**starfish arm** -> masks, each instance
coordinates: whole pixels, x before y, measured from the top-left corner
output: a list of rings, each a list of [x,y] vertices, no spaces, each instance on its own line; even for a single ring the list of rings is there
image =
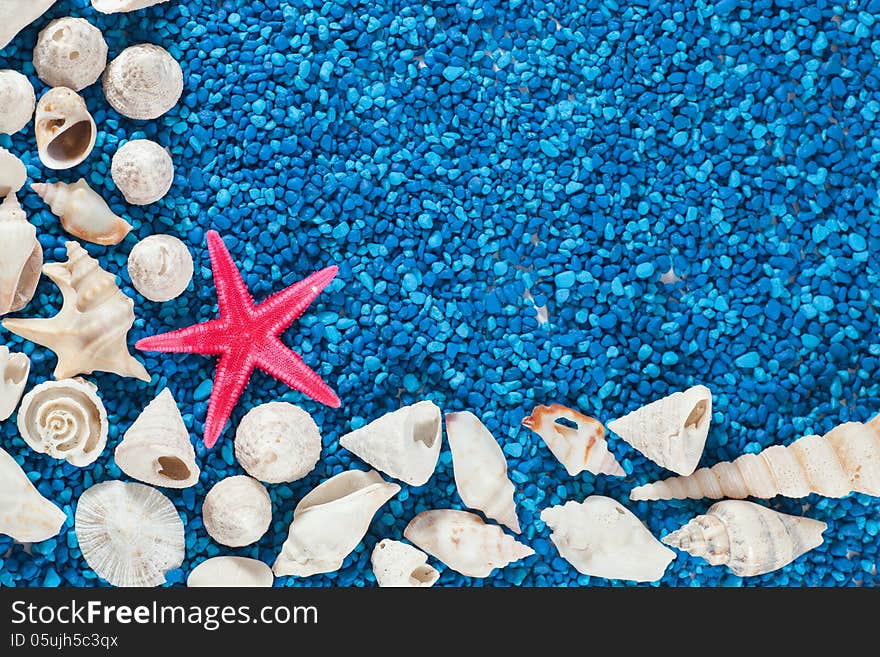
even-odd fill
[[[229,419],[234,408],[249,382],[254,365],[249,355],[246,351],[235,350],[222,356],[218,362],[211,395],[205,424],[204,443],[207,448],[213,447],[222,433]]]
[[[273,335],[277,335],[299,317],[336,276],[338,272],[338,267],[332,266],[314,273],[308,277],[273,295],[259,305],[256,309],[256,315],[266,323]]]
[[[222,317],[240,317],[245,316],[253,310],[254,302],[242,278],[240,273],[222,239],[216,231],[208,231],[207,238],[215,286],[217,293],[219,310]]]
[[[226,324],[220,320],[212,320],[207,322],[139,340],[134,346],[139,350],[144,351],[174,353],[197,353],[207,355],[218,355],[224,352],[224,342],[218,338]]]
[[[320,377],[317,373],[304,363],[301,357],[275,338],[261,348],[257,356],[256,364],[261,370],[321,403],[336,409],[341,405],[340,399],[334,392]]]

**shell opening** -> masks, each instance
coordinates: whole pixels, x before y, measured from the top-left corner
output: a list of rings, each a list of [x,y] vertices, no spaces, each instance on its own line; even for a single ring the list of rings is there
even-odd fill
[[[703,422],[706,417],[708,406],[708,400],[703,399],[696,404],[685,421],[684,426],[686,427],[698,427]]]
[[[432,413],[430,412],[418,415],[414,420],[412,438],[414,442],[420,442],[430,449],[438,438],[441,418],[439,414]]]
[[[92,126],[90,121],[79,121],[52,140],[47,148],[47,154],[56,161],[69,161],[79,159],[90,145],[92,133]],[[51,130],[60,129],[66,124],[64,119],[51,120],[48,126]]]
[[[417,586],[431,582],[434,580],[434,569],[428,565],[421,565],[410,573],[410,583]]]
[[[174,481],[182,481],[187,480],[190,476],[190,470],[186,463],[177,457],[171,456],[163,456],[157,458],[157,463],[159,467],[158,474]]]
[[[579,427],[577,423],[569,418],[565,417],[558,417],[554,419],[554,424],[558,425],[562,427],[569,428],[575,430],[577,430]]]

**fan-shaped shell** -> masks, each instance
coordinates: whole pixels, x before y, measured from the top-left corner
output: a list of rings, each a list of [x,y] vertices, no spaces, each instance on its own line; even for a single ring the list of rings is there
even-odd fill
[[[270,567],[261,561],[255,559],[233,556],[220,556],[207,559],[199,564],[190,574],[187,580],[187,587],[271,587],[275,578]]]
[[[21,397],[29,375],[31,362],[28,356],[22,353],[10,353],[9,348],[5,346],[0,346],[0,422],[4,421],[12,415]]]
[[[41,495],[30,480],[27,475],[10,454],[0,447],[0,534],[7,535],[20,542],[40,542],[56,536],[60,531],[66,519],[65,513],[53,503]]]
[[[64,87],[56,87],[48,91],[41,97],[36,109],[35,135],[40,159],[47,168],[58,170],[70,169],[84,161],[93,150],[97,134],[97,128],[83,98],[71,89]]]
[[[0,24],[0,50],[10,43],[20,31],[45,13],[54,5],[57,0],[0,0],[0,16],[2,20]]]
[[[111,174],[114,182],[127,201],[133,205],[146,205],[156,202],[165,196],[170,189],[174,178],[174,165],[168,151],[155,142],[143,139],[128,142],[119,148],[113,157],[111,164]]]
[[[6,197],[0,207],[0,315],[21,310],[31,301],[39,281],[43,260],[43,252],[36,235],[36,228],[27,221],[14,193]]]
[[[236,432],[234,449],[236,458],[246,472],[258,480],[269,483],[279,483],[297,481],[313,470],[320,458],[322,443],[320,431],[311,416],[301,408],[286,402],[270,402],[256,407],[248,412],[242,420]]]
[[[27,171],[22,161],[9,151],[4,148],[0,147],[0,198],[17,193],[23,186],[27,178]]]
[[[185,291],[193,276],[194,270],[193,259],[186,245],[178,238],[168,235],[152,235],[137,243],[129,255],[127,266],[132,284],[141,295],[154,302],[166,302],[179,296]]]
[[[257,542],[266,532],[271,524],[272,512],[271,500],[264,486],[256,480],[248,476],[240,475],[226,478],[214,485],[205,498],[202,511],[205,529],[212,538],[219,543],[231,547],[241,547]]]
[[[434,586],[440,576],[439,571],[427,564],[427,555],[420,550],[410,545],[390,539],[385,539],[376,544],[371,555],[371,564],[379,587],[417,588]]]
[[[106,14],[121,13],[129,12],[167,2],[169,0],[92,0],[92,6],[98,11]]]
[[[27,77],[18,71],[8,70],[0,70],[0,133],[9,134],[14,134],[25,128],[33,116],[36,104],[36,99],[34,89]]]
[[[103,78],[104,93],[110,105],[123,116],[138,120],[149,120],[157,118],[169,111],[178,102],[183,90],[183,76],[180,64],[163,48],[150,44],[142,44],[127,48],[109,64]]]
[[[86,180],[82,178],[73,184],[58,182],[49,184],[35,183],[30,186],[50,207],[51,211],[60,218],[62,225],[67,232],[79,238],[95,244],[104,245],[114,245],[120,243],[133,228],[130,224],[112,212],[104,199],[87,185]]]
[[[106,67],[108,48],[100,30],[85,19],[70,17],[65,17],[51,21],[40,33],[33,54],[33,64],[39,78],[51,87],[66,87],[78,92],[96,82]]]

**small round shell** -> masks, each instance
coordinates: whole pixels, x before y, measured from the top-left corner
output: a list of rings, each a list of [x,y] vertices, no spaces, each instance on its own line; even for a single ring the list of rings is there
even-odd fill
[[[74,90],[64,87],[56,87],[48,91],[41,97],[36,109],[35,135],[40,159],[47,168],[58,170],[69,169],[83,162],[93,150],[97,134],[97,129],[94,121],[88,110],[84,100]]]
[[[128,271],[133,285],[138,292],[146,298],[155,302],[165,302],[180,296],[186,289],[193,276],[194,270],[193,259],[186,245],[176,237],[165,234],[149,236],[134,246],[128,258]]]
[[[108,102],[119,113],[129,118],[139,120],[149,120],[157,118],[169,111],[178,102],[183,90],[183,76],[179,63],[163,48],[150,44],[143,44],[127,48],[109,64],[103,77],[104,92]]]
[[[83,18],[64,17],[51,22],[41,31],[33,53],[33,64],[39,78],[51,87],[65,87],[79,91],[95,83],[101,75],[107,64],[108,47],[100,30]]]
[[[0,70],[0,133],[7,134],[14,134],[22,130],[30,121],[34,114],[36,99],[33,87],[27,77],[16,71],[8,70]]]
[[[174,176],[174,164],[167,150],[155,142],[144,139],[128,141],[116,151],[111,163],[111,175],[114,182],[129,203],[133,205],[146,205],[156,202],[165,196],[171,188]]]
[[[235,456],[244,469],[255,478],[268,483],[291,482],[302,478],[312,471],[320,458],[322,441],[319,429],[309,414],[301,408],[287,402],[273,402],[253,408],[242,420],[235,435]]]
[[[256,542],[266,533],[271,522],[272,513],[271,500],[264,486],[251,477],[240,475],[227,478],[214,485],[205,498],[202,511],[204,525],[207,532],[218,543],[231,547],[242,547]]]

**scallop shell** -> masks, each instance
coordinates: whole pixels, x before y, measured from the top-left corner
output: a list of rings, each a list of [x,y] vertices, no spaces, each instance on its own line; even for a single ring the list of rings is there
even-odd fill
[[[146,205],[156,202],[165,196],[170,189],[174,178],[174,165],[169,153],[157,143],[144,139],[139,139],[128,142],[119,148],[111,160],[111,174],[114,182],[129,204],[136,205]]]
[[[272,587],[274,576],[270,567],[264,563],[255,559],[233,556],[220,556],[207,559],[194,568],[187,580],[187,587]]]
[[[59,182],[50,184],[34,183],[30,186],[50,207],[51,211],[59,218],[64,229],[69,233],[88,242],[100,245],[115,245],[121,242],[133,228],[130,224],[112,212],[104,199],[96,192],[90,188],[84,179],[80,178],[75,184]]]
[[[240,423],[236,433],[234,447],[236,458],[246,472],[258,480],[269,483],[279,483],[297,481],[313,470],[320,458],[322,443],[320,431],[311,416],[301,408],[286,402],[271,402],[254,408],[247,413]]]
[[[169,0],[92,0],[92,6],[98,11],[106,14],[121,13],[129,12],[167,2]]]
[[[167,571],[180,567],[184,558],[184,526],[172,502],[158,490],[144,484],[108,481],[93,486],[80,495],[75,514],[75,531],[79,547],[89,567],[100,577],[116,587],[149,587],[164,584]]]
[[[6,47],[15,37],[19,32],[44,14],[55,4],[58,0],[0,0],[0,15],[2,19],[0,23],[0,50]]]
[[[28,356],[22,353],[10,353],[9,348],[5,346],[0,346],[0,422],[4,421],[12,415],[21,397],[29,375],[31,362]]]
[[[12,456],[0,447],[0,534],[8,535],[17,541],[24,543],[40,542],[58,535],[66,519],[65,513],[48,499],[42,496]]]
[[[9,194],[0,205],[0,316],[21,310],[31,301],[39,281],[43,259],[43,252],[40,244],[36,237],[36,228],[29,223],[14,194]]]
[[[175,106],[183,92],[183,74],[180,66],[166,49],[151,44],[143,44],[126,48],[110,63],[103,77],[104,92],[108,102],[117,112],[129,118],[139,120],[151,120],[160,117]]]
[[[205,529],[212,538],[219,543],[231,547],[243,547],[259,541],[269,528],[272,517],[272,507],[270,498],[264,486],[253,478],[243,475],[239,475],[226,478],[214,485],[205,498],[202,513]]]
[[[100,30],[83,18],[64,17],[52,21],[40,33],[33,54],[33,64],[39,78],[50,87],[66,87],[78,92],[96,82],[106,67],[108,48]]]
[[[21,160],[9,151],[4,148],[0,147],[0,198],[17,193],[23,186],[27,178],[27,171]]]
[[[0,133],[12,135],[24,129],[34,115],[36,100],[34,89],[27,77],[18,71],[8,70],[0,70]]]
[[[97,134],[97,128],[84,100],[74,90],[64,87],[56,87],[48,91],[41,97],[36,109],[35,128],[36,140],[40,159],[47,168],[58,170],[70,169],[83,162],[93,150]]]
[[[410,545],[390,539],[385,539],[376,544],[371,556],[372,568],[379,587],[417,588],[434,586],[440,576],[439,571],[427,564],[428,556],[420,550]]]
[[[179,239],[169,235],[152,235],[137,243],[129,255],[127,267],[134,288],[144,297],[155,302],[166,302],[179,296],[185,291],[193,276],[194,270],[193,259],[186,245]]]

